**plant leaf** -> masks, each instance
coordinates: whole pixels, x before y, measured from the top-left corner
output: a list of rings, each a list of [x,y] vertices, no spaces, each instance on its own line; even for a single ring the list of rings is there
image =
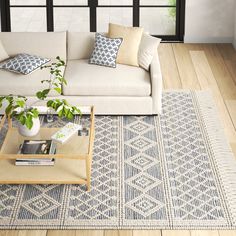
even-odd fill
[[[27,114],[25,124],[28,129],[31,129],[33,126],[33,117],[32,116]]]
[[[61,88],[57,87],[53,89],[59,94],[61,94]]]
[[[19,101],[16,101],[16,103],[19,107],[23,108],[25,105],[25,101],[21,100],[17,100]]]

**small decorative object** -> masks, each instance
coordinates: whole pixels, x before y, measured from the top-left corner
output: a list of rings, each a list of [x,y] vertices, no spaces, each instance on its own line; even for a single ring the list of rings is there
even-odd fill
[[[58,142],[62,144],[69,140],[69,138],[71,138],[76,132],[82,128],[81,125],[70,122],[67,124],[54,134],[54,135],[50,138],[54,141]]]
[[[78,136],[88,136],[89,134],[89,130],[85,127],[81,128],[83,129],[78,130]]]
[[[52,123],[54,120],[53,116],[53,112],[51,108],[48,108],[46,117],[47,121],[47,123]]]
[[[60,118],[64,117],[70,120],[72,120],[76,114],[82,115],[81,111],[76,107],[71,105],[64,99],[54,99],[46,100],[51,90],[55,91],[59,94],[61,94],[61,89],[62,85],[67,83],[62,74],[61,67],[65,67],[65,62],[59,57],[57,57],[57,62],[41,67],[41,69],[46,68],[50,70],[50,78],[40,82],[48,84],[48,88],[43,90],[36,93],[37,99],[43,101],[47,101],[46,104],[49,109],[56,112]],[[28,99],[24,96],[18,95],[16,96],[11,94],[6,96],[0,96],[0,109],[4,103],[6,103],[5,114],[10,118],[16,118],[19,123],[19,133],[24,136],[34,136],[40,131],[39,113],[38,109],[31,104],[29,107],[27,103]]]
[[[37,118],[33,118],[32,122],[33,122],[32,128],[30,130],[26,125],[22,125],[21,122],[18,127],[18,131],[22,136],[31,137],[37,135],[40,129],[40,121],[38,117]]]

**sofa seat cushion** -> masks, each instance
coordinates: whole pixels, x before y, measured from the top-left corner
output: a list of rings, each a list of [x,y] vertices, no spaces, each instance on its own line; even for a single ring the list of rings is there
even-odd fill
[[[148,72],[141,68],[131,66],[123,65],[119,65],[115,68],[111,68],[88,64],[88,60],[87,59],[83,60],[69,60],[67,63],[67,67],[65,73],[65,79],[68,81],[66,86],[63,85],[63,95],[80,96],[150,96],[151,92],[151,87],[150,76]]]
[[[27,75],[18,74],[13,72],[9,72],[4,70],[0,70],[0,95],[6,95],[11,94],[16,95],[33,96],[40,90],[48,88],[48,84],[46,83],[41,83],[41,80],[48,79],[50,78],[50,74],[48,69],[38,69],[32,73]],[[58,94],[54,91],[50,91],[52,92],[48,96],[53,96]],[[64,69],[63,72],[64,74]]]

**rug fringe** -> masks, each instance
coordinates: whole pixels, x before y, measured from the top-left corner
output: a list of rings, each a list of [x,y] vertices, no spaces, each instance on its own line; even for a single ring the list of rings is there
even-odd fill
[[[202,119],[205,126],[205,129],[209,138],[208,140],[211,147],[211,151],[214,155],[215,159],[215,164],[217,168],[219,179],[225,195],[226,199],[227,199],[226,204],[228,203],[228,208],[231,213],[233,226],[236,224],[236,161],[234,155],[228,142],[227,141],[225,133],[222,125],[219,119],[218,112],[217,108],[209,91],[196,91],[192,93],[194,93],[197,99]]]

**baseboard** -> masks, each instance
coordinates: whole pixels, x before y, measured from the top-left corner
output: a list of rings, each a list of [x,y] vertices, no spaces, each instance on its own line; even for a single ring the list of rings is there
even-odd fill
[[[184,38],[184,42],[187,43],[231,43],[233,42],[233,38],[231,37],[199,37],[185,36]],[[236,49],[236,40],[234,43]]]

